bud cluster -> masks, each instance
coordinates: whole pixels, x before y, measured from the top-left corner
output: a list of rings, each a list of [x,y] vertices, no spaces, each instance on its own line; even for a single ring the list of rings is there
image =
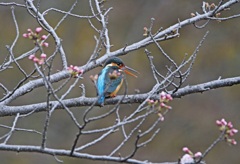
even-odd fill
[[[96,76],[90,75],[90,80],[91,78],[92,82],[95,82],[98,78],[98,74],[94,75]]]
[[[48,37],[46,35],[42,35],[41,38],[39,34],[42,30],[42,29],[43,28],[40,27],[36,28],[35,32],[34,32],[30,29],[26,30],[28,31],[28,33],[24,33],[23,36],[25,38],[29,38],[27,39],[33,40],[33,41],[36,46],[37,42],[41,44],[39,45],[43,47],[48,47],[49,45],[49,43],[45,42],[42,41],[44,40]]]
[[[81,74],[85,71],[83,69],[79,69],[78,66],[69,65],[71,66],[69,67],[67,67],[67,69],[72,76],[75,77],[75,78],[79,76],[79,74]]]
[[[167,103],[168,103],[168,102],[173,100],[172,96],[170,94],[166,94],[166,93],[162,91],[160,95],[160,100],[154,100],[156,101],[148,99],[147,101],[148,105],[154,109],[155,109],[156,106],[158,110],[158,115],[161,119],[162,122],[164,119],[163,114],[162,116],[161,111],[162,109],[169,110],[167,109],[172,109],[172,107],[165,104]]]
[[[109,73],[109,78],[112,80],[114,80],[120,77],[121,73],[116,71],[115,69],[112,73]]]
[[[224,138],[225,136],[225,141],[226,141],[231,144],[234,145],[235,145],[238,143],[234,140],[236,139],[230,139],[229,137],[233,136],[234,134],[238,132],[238,130],[233,128],[233,126],[231,122],[229,122],[227,123],[223,117],[220,121],[218,120],[216,120],[216,123],[219,127],[219,129],[222,133],[222,131],[226,131],[225,132]]]
[[[44,64],[45,58],[48,56],[46,54],[42,53],[40,57],[40,58],[39,60],[36,56],[35,58],[35,54],[34,56],[33,54],[29,56],[29,59],[40,65]]]
[[[205,8],[207,11],[211,11],[211,10],[215,9],[216,5],[213,3],[210,5],[207,1],[205,4]]]
[[[145,27],[142,29],[146,32],[142,35],[145,37],[149,36],[148,35],[148,29]]]
[[[182,164],[187,163],[193,163],[195,159],[201,157],[202,155],[202,153],[200,152],[198,152],[194,154],[190,151],[188,147],[183,147],[182,151],[183,150],[185,153],[189,153],[187,154],[186,154],[181,158],[181,162]]]

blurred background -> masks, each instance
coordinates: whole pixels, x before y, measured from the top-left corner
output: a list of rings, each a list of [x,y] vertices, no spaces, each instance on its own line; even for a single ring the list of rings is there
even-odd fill
[[[236,129],[240,129],[240,91],[240,86],[232,86],[190,95],[175,99],[169,104],[174,108],[166,116],[164,121],[158,124],[161,129],[152,142],[146,146],[139,149],[134,158],[141,160],[148,160],[152,162],[173,162],[183,155],[182,148],[188,146],[194,153],[198,151],[204,152],[217,138],[221,134],[214,122],[224,117],[227,121],[231,121]],[[192,54],[206,32],[210,31],[199,52],[190,75],[184,86],[198,84],[218,79],[239,76],[240,64],[239,66],[240,57],[239,38],[240,18],[220,22],[212,21],[203,29],[197,29],[191,24],[180,29],[180,37],[160,43],[165,52],[180,65],[185,53]],[[112,46],[111,51],[117,50],[125,46],[143,39],[144,27],[149,27],[151,18],[155,18],[152,32],[156,32],[161,27],[166,28],[178,22],[178,17],[181,21],[190,18],[190,13],[201,12],[202,1],[196,0],[163,0],[159,1],[133,0],[109,0],[104,4],[104,8],[114,7],[109,14],[109,22],[108,26],[110,39]],[[74,17],[68,16],[59,27],[56,32],[62,40],[62,44],[69,64],[80,66],[87,62],[95,47],[94,35],[99,36],[90,26],[87,19],[81,19]],[[63,110],[56,110],[51,118],[47,138],[47,148],[71,149],[77,130],[67,113]],[[134,89],[139,89],[141,94],[149,91],[155,83],[149,63],[143,48],[121,57],[126,65],[140,72],[137,79],[129,76],[127,77],[129,94],[134,94]],[[36,20],[29,15],[25,8],[15,7],[15,12],[20,32],[20,36],[14,50],[15,58],[35,47],[31,41],[22,37],[22,34],[27,32],[28,28],[34,29],[39,26]],[[16,36],[15,26],[12,18],[10,6],[0,6],[0,60],[2,64],[8,52],[4,46],[12,44]],[[1,164],[27,164],[58,163],[53,157],[46,154],[0,151]],[[239,163],[240,144],[231,146],[224,142],[220,142],[205,158],[206,163],[231,164]],[[123,137],[120,133],[116,133],[94,146],[81,152],[99,155],[108,154],[122,141]],[[16,127],[32,129],[42,132],[45,120],[45,112],[32,114],[28,117],[19,119]],[[40,145],[42,137],[38,134],[25,132],[14,132],[8,144],[15,144]],[[13,101],[10,105],[22,105],[46,101],[46,88],[38,88],[32,92]],[[0,82],[10,90],[24,77],[13,64],[14,69],[9,69],[1,73]],[[66,11],[70,9],[75,0],[51,0],[41,2],[40,11],[42,12],[51,7]],[[155,66],[162,74],[166,73],[167,61],[154,44],[145,47],[153,53]],[[96,92],[88,76],[96,74],[103,68],[99,67],[89,71],[79,83],[85,85],[87,97],[96,97]],[[88,1],[80,1],[72,12],[81,15],[92,15]],[[112,125],[117,117],[113,114],[104,121],[97,121],[88,125],[86,129],[100,128]],[[111,163],[113,162],[97,161],[64,157],[57,157],[66,164],[86,163],[90,164],[101,163]],[[51,26],[55,27],[64,14],[50,11],[45,17]],[[122,105],[120,109],[121,116],[129,115],[139,104]],[[134,147],[134,137],[119,152],[123,157],[130,153]],[[221,12],[221,17],[239,14],[240,3],[232,6],[230,11]],[[18,62],[26,72],[30,73],[34,67],[31,61],[25,59]],[[95,116],[110,110],[112,106],[106,106],[102,108],[96,107],[88,116]],[[45,53],[49,56],[54,52],[55,48],[54,40],[50,37],[47,41],[50,47],[45,49]],[[86,107],[70,108],[81,123],[82,115]],[[85,144],[101,135],[97,134],[80,138],[78,145]],[[0,124],[11,126],[15,117],[0,117]],[[73,98],[81,96],[81,89],[76,86],[67,98]],[[53,74],[62,69],[59,55],[54,62]],[[141,129],[146,130],[158,116],[151,116]],[[100,30],[102,25],[92,18],[93,24]],[[0,137],[9,131],[1,127]],[[240,134],[231,137],[240,143]],[[125,129],[129,133],[134,124]],[[208,2],[218,4],[218,0],[213,0]],[[200,21],[197,25],[202,25],[206,21]],[[21,0],[14,0],[18,3],[25,3]],[[119,94],[123,94],[124,90],[122,87]],[[62,82],[53,86],[58,87]],[[58,94],[64,93],[67,88]],[[0,95],[4,93],[0,90]],[[36,56],[40,55],[39,51]]]

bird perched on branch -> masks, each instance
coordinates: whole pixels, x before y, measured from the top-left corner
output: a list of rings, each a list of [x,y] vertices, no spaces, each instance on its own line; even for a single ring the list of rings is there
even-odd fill
[[[98,102],[98,103],[103,104],[104,100],[108,97],[115,97],[121,86],[123,82],[123,71],[135,77],[137,77],[137,76],[125,70],[127,69],[139,73],[133,69],[126,66],[125,65],[121,59],[116,57],[111,57],[113,58],[110,58],[105,62],[104,67],[100,73],[98,75],[97,84],[98,92],[98,96],[102,96],[101,97]],[[108,88],[106,91],[105,90],[107,88]]]

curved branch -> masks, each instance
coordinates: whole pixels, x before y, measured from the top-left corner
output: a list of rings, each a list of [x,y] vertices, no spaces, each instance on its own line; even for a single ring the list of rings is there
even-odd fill
[[[220,80],[216,80],[196,85],[191,86],[187,86],[183,88],[181,88],[171,96],[174,98],[180,98],[183,96],[188,95],[194,93],[202,93],[209,90],[224,87],[240,84],[240,77],[235,77],[233,78],[229,78]],[[19,112],[21,114],[25,114],[31,112],[34,108],[35,112],[41,112],[46,110],[46,103],[37,103],[39,104],[35,104],[20,106],[12,106],[0,105],[0,116],[6,116],[15,115]],[[67,99],[62,101],[67,107],[84,106],[91,106],[97,99],[98,98],[94,98],[78,97],[80,98]],[[136,103],[141,103],[149,96],[149,92],[144,94],[128,95],[123,99],[121,103],[123,104]],[[123,97],[121,96],[117,96],[115,97],[110,99],[106,99],[105,104],[106,105],[112,105],[118,103],[118,101]],[[57,102],[59,101],[53,101],[49,102],[54,106],[56,105],[56,109],[62,109],[63,107]],[[158,94],[154,94],[151,98],[156,100],[160,97]],[[100,104],[96,104],[97,107]]]

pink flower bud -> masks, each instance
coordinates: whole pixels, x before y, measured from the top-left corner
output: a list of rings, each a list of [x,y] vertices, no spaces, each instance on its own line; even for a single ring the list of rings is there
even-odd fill
[[[194,157],[197,158],[202,156],[202,153],[200,152],[196,152],[198,153],[195,153]]]
[[[233,126],[231,122],[230,121],[227,125],[230,129],[234,127]]]
[[[162,107],[165,107],[165,104],[164,103],[160,103],[161,108]]]
[[[34,55],[30,55],[29,58],[31,60],[32,60],[36,57]]]
[[[45,59],[47,56],[46,54],[41,54],[41,59]]]
[[[24,33],[23,36],[24,38],[28,38],[28,34]]]
[[[150,103],[154,104],[154,100],[150,100]]]
[[[228,134],[229,136],[233,136],[234,134],[230,131]]]
[[[49,45],[50,44],[45,42],[43,43],[42,44],[43,47],[48,47]]]
[[[81,69],[77,72],[80,74],[81,74],[85,71],[82,69]]]
[[[74,66],[73,70],[76,72],[80,71],[79,70],[78,66]]]
[[[74,77],[76,78],[80,75],[77,74],[75,74]]]
[[[70,65],[70,68],[73,69],[73,65]]]
[[[164,117],[162,116],[160,120],[163,121],[164,121]]]
[[[193,163],[194,161],[192,157],[190,156],[192,155],[186,154],[181,158],[181,164],[189,163]]]
[[[93,75],[89,75],[91,76],[89,77],[93,82],[94,78]]]
[[[145,30],[143,31],[147,31],[147,28],[146,27],[142,28]]]
[[[30,33],[33,31],[30,29],[26,30]]]
[[[190,151],[187,147],[183,147],[183,149],[182,150],[187,153],[191,152]]]
[[[95,81],[96,80],[98,79],[98,75],[97,73],[94,77]]]
[[[44,40],[48,37],[46,35],[42,35],[41,40]]]
[[[149,99],[146,101],[149,103],[152,101]]]
[[[234,145],[238,144],[237,143],[233,138],[231,143]]]
[[[219,126],[222,126],[222,122],[218,120],[216,120],[216,124]]]
[[[222,125],[225,125],[226,127],[227,123],[223,117],[221,120]]]
[[[42,30],[42,29],[43,28],[39,27],[38,28],[37,27],[35,31],[38,35]]]
[[[166,98],[166,94],[163,90],[160,94],[161,99],[164,100]]]
[[[43,60],[39,60],[38,64],[41,65],[45,62]]]
[[[167,100],[172,101],[173,98],[172,97],[170,94],[167,94],[166,97]]]
[[[232,133],[237,133],[239,131],[236,129],[231,129]]]
[[[36,64],[39,60],[39,59],[35,57],[33,60]]]

